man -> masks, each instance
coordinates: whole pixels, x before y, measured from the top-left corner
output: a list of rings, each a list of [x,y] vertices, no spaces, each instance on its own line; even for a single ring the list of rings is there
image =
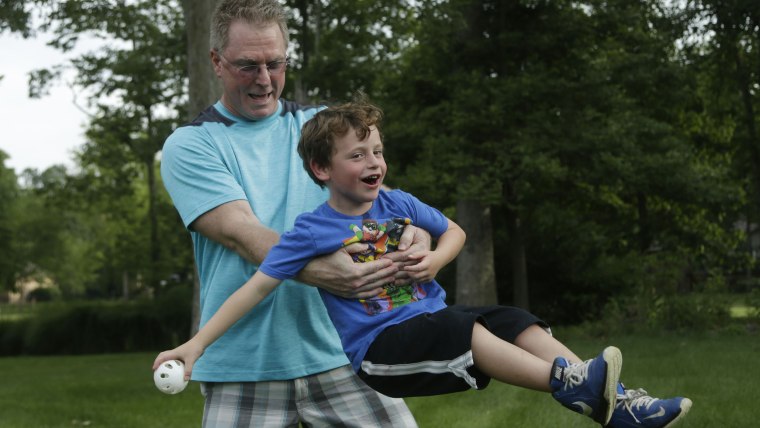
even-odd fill
[[[228,297],[250,277],[283,231],[291,227],[296,216],[326,201],[327,193],[314,184],[302,167],[296,148],[302,124],[316,113],[318,109],[280,100],[286,75],[288,34],[284,10],[276,0],[221,0],[212,18],[210,58],[223,87],[222,99],[204,111],[191,125],[179,128],[168,138],[163,151],[161,172],[164,182],[183,220],[192,235],[201,284],[201,324],[205,323]],[[385,397],[368,388],[354,375],[315,288],[287,282],[206,351],[193,369],[193,379],[200,381],[206,398],[203,426],[296,426],[300,421],[311,426],[417,426],[403,401]],[[344,296],[367,297],[380,292],[380,286],[394,279],[406,256],[402,250],[392,258],[356,265],[346,251],[340,251],[310,263],[298,279]],[[411,228],[398,248],[408,248],[412,241],[428,246],[426,236]]]

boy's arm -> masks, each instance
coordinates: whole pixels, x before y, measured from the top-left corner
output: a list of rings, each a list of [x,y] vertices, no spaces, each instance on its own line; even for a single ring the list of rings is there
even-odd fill
[[[298,281],[321,287],[336,295],[353,298],[364,298],[374,296],[380,292],[382,285],[392,281],[399,268],[394,260],[380,260],[364,263],[354,263],[349,252],[366,250],[366,244],[355,244],[348,248],[343,248],[332,254],[312,259],[297,277]],[[248,202],[244,200],[236,200],[221,205],[201,215],[191,225],[192,229],[234,251],[246,260],[259,265],[279,239],[278,233],[262,224],[253,212]]]
[[[153,366],[153,371],[164,361],[175,359],[183,361],[185,365],[185,380],[189,380],[194,363],[212,343],[225,333],[228,329],[272,292],[282,282],[258,271],[249,280],[229,297],[209,320],[192,339],[172,350],[160,353],[155,360]]]
[[[434,251],[421,251],[409,255],[409,259],[418,260],[418,263],[410,266],[406,266],[405,269],[414,282],[427,282],[433,280],[437,274],[445,265],[454,260],[463,247],[466,237],[465,233],[456,223],[449,219],[447,229],[438,239],[436,247]]]

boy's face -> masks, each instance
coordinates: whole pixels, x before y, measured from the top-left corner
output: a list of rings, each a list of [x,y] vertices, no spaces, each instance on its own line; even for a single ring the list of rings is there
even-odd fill
[[[333,152],[330,166],[325,168],[317,167],[314,172],[322,180],[326,183],[330,191],[329,204],[339,212],[350,215],[360,215],[368,211],[374,201],[377,197],[385,176],[387,168],[383,155],[383,145],[377,128],[373,126],[369,135],[365,140],[360,141],[352,128],[346,135],[335,139]]]

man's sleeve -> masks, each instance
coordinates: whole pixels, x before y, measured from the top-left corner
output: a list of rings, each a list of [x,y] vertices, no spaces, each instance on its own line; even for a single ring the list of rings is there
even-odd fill
[[[209,134],[200,127],[184,127],[176,130],[167,140],[162,152],[161,167],[161,175],[165,186],[186,227],[201,215],[218,206],[234,200],[246,200],[246,194],[226,165],[219,150],[215,147]]]

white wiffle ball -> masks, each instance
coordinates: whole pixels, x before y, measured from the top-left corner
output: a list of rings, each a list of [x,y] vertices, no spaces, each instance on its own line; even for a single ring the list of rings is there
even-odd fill
[[[157,388],[162,392],[168,394],[176,394],[182,392],[188,384],[188,381],[184,380],[184,364],[178,360],[169,360],[162,363],[154,372],[154,382]]]

